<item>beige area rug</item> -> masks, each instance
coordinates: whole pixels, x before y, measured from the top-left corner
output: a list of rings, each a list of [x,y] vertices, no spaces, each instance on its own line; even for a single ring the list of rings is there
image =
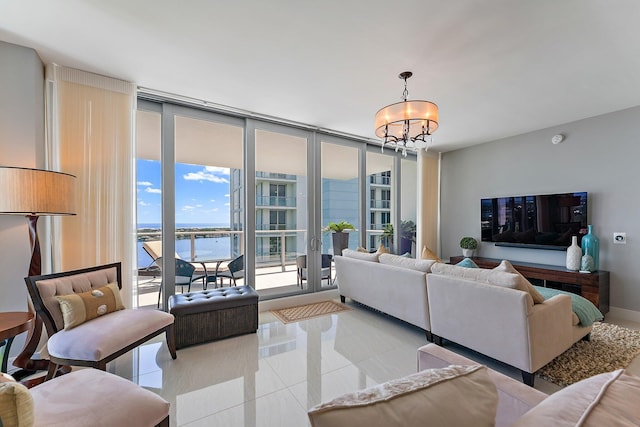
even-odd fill
[[[627,367],[640,352],[640,332],[611,324],[596,322],[593,327],[590,341],[580,341],[576,343],[569,349],[541,369],[538,373],[540,377],[553,383],[563,386],[569,385],[594,375]]]
[[[326,301],[322,302],[316,303],[306,305],[276,310],[272,310],[272,312],[279,320],[285,324],[321,316],[340,312],[350,310],[349,306],[333,301]]]

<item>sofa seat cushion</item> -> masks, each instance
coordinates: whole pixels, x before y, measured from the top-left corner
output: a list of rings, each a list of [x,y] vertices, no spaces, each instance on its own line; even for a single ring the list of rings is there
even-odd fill
[[[409,258],[404,256],[389,254],[380,254],[379,259],[379,263],[397,266],[427,273],[431,271],[431,266],[437,261],[433,260],[425,260]]]
[[[78,370],[46,382],[30,390],[34,400],[35,426],[61,427],[112,426],[155,426],[169,415],[169,403],[154,393],[145,389],[126,379],[95,369],[89,368]]]
[[[514,425],[520,427],[552,425],[556,427],[580,426],[584,427],[609,426],[631,427],[640,425],[640,378],[628,375],[622,369],[612,372],[596,375],[569,386],[555,393],[547,398],[520,418]]]
[[[415,427],[427,425],[442,426],[493,426],[496,414],[498,398],[496,388],[487,373],[487,368],[483,366],[454,366],[444,368],[425,370],[409,376],[391,381],[360,391],[344,395],[333,400],[310,409],[308,414],[312,427],[338,427],[342,426],[357,427],[382,426],[393,427]]]
[[[54,357],[65,359],[93,361],[98,361],[117,352],[127,346],[161,329],[170,325],[174,322],[174,315],[156,310],[125,309],[104,315],[69,330],[62,330],[52,335],[48,340],[47,347],[49,354]]]
[[[374,253],[362,252],[358,251],[349,249],[343,249],[342,256],[349,258],[353,258],[365,261],[378,262],[380,253]]]

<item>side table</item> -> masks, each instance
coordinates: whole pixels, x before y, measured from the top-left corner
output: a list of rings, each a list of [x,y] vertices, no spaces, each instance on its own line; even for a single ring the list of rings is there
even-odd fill
[[[15,336],[28,330],[34,317],[33,313],[25,312],[2,312],[0,315],[0,348],[2,348],[2,356],[1,360],[0,371],[6,373],[8,366],[8,359],[11,345]]]

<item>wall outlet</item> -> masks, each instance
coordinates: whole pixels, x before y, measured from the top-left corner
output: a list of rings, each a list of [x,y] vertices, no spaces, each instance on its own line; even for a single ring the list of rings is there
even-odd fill
[[[627,242],[626,233],[624,232],[614,232],[613,235],[613,243],[616,244],[626,244]]]

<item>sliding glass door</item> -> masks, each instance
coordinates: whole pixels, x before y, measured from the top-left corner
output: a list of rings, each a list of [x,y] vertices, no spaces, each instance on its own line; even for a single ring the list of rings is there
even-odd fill
[[[415,160],[399,160],[395,153],[371,149],[366,143],[321,133],[313,130],[164,103],[140,100],[137,118],[138,230],[139,305],[166,305],[166,298],[173,293],[212,287],[247,284],[254,287],[263,299],[325,290],[336,286],[333,257],[340,252],[331,233],[321,231],[328,223],[346,221],[355,228],[348,233],[347,247],[354,249],[361,246],[373,252],[381,243],[394,252],[403,251],[415,253],[415,248],[402,245],[399,228],[408,220],[415,220]],[[174,261],[174,257],[195,267],[193,274],[198,280],[186,281],[175,271],[181,261]],[[164,297],[159,299],[160,282]]]
[[[255,288],[261,296],[285,295],[308,291],[314,280],[309,273],[311,264],[308,259],[310,211],[309,206],[309,190],[310,180],[308,168],[312,136],[309,132],[263,123],[256,123],[255,139],[255,193]]]

